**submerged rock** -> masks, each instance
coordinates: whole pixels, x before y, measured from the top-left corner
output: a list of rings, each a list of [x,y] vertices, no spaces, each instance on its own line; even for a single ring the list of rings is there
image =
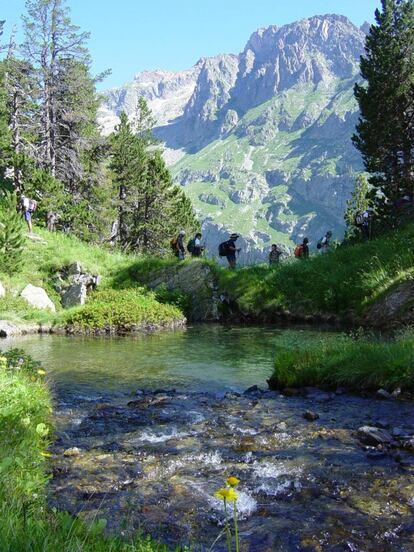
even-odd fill
[[[303,414],[303,418],[309,421],[316,421],[320,417],[318,413],[311,411],[310,412],[309,410],[304,413]]]
[[[66,449],[63,453],[63,455],[66,457],[70,457],[79,456],[81,453],[80,449],[77,447],[73,447]]]

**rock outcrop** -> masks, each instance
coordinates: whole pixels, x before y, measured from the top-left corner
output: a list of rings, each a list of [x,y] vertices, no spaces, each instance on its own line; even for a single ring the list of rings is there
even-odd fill
[[[96,289],[100,281],[100,277],[84,271],[79,261],[76,261],[61,269],[56,275],[54,281],[55,290],[60,294],[61,298],[62,306],[66,308],[85,304],[89,292]]]
[[[143,273],[136,271],[132,271],[132,276],[139,282],[145,285],[150,289],[156,291],[162,289],[169,291],[178,291],[188,297],[189,301],[187,316],[190,321],[217,321],[219,318],[218,306],[219,302],[218,292],[216,279],[211,269],[207,264],[197,261],[189,263],[182,263]]]
[[[414,280],[408,280],[397,285],[387,292],[368,309],[364,317],[363,322],[365,325],[376,328],[390,328],[414,323]]]

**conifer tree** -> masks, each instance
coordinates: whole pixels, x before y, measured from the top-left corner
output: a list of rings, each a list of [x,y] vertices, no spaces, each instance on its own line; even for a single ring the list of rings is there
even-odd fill
[[[414,6],[413,0],[382,0],[382,10],[376,10],[376,24],[372,26],[366,40],[365,55],[361,57],[361,75],[366,81],[355,86],[355,96],[358,101],[361,115],[353,139],[355,145],[362,154],[366,170],[370,174],[369,181],[372,187],[372,199],[379,206],[379,211],[385,214],[394,201],[406,195],[413,197],[414,193]]]
[[[118,188],[118,239],[122,247],[145,252],[157,253],[165,249],[169,240],[182,228],[190,232],[199,228],[191,203],[182,190],[173,184],[170,173],[165,163],[152,135],[152,115],[143,99],[139,104],[139,115],[131,125],[125,113],[121,113],[120,123],[111,138],[111,168],[114,182]]]

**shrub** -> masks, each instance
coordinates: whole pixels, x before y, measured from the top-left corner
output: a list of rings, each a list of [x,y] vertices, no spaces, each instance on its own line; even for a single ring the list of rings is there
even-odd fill
[[[153,294],[140,288],[120,290],[106,290],[95,292],[86,305],[69,314],[67,324],[86,329],[98,329],[108,327],[113,327],[119,330],[128,330],[135,325],[148,324],[160,325],[182,319],[183,315],[176,306],[158,303]]]

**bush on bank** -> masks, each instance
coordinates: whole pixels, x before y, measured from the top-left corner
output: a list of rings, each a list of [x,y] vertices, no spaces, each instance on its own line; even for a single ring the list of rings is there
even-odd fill
[[[52,436],[52,429],[50,420],[51,406],[51,398],[45,381],[45,374],[40,365],[17,349],[6,353],[0,353],[0,551],[5,552],[40,552],[51,551],[76,552],[168,552],[166,547],[155,543],[149,538],[137,538],[128,542],[116,537],[108,537],[104,535],[105,521],[97,519],[92,525],[85,525],[82,521],[67,514],[52,511],[48,508],[46,498],[46,485],[49,478],[47,448]]]
[[[132,288],[121,290],[108,290],[98,291],[92,294],[86,305],[70,312],[66,320],[69,325],[83,329],[96,329],[110,327],[120,330],[127,331],[136,326],[146,324],[160,326],[182,320],[183,316],[182,312],[175,306],[158,302],[153,294],[141,288]]]
[[[400,386],[405,391],[414,391],[414,334],[412,330],[398,336],[394,341],[380,341],[363,338],[354,339],[346,337],[339,338],[334,341],[330,340],[321,340],[318,344],[309,346],[305,349],[285,349],[278,352],[275,359],[274,371],[269,381],[270,388],[277,389],[288,387],[317,386],[343,386],[352,390],[377,390],[382,387],[391,391]]]

